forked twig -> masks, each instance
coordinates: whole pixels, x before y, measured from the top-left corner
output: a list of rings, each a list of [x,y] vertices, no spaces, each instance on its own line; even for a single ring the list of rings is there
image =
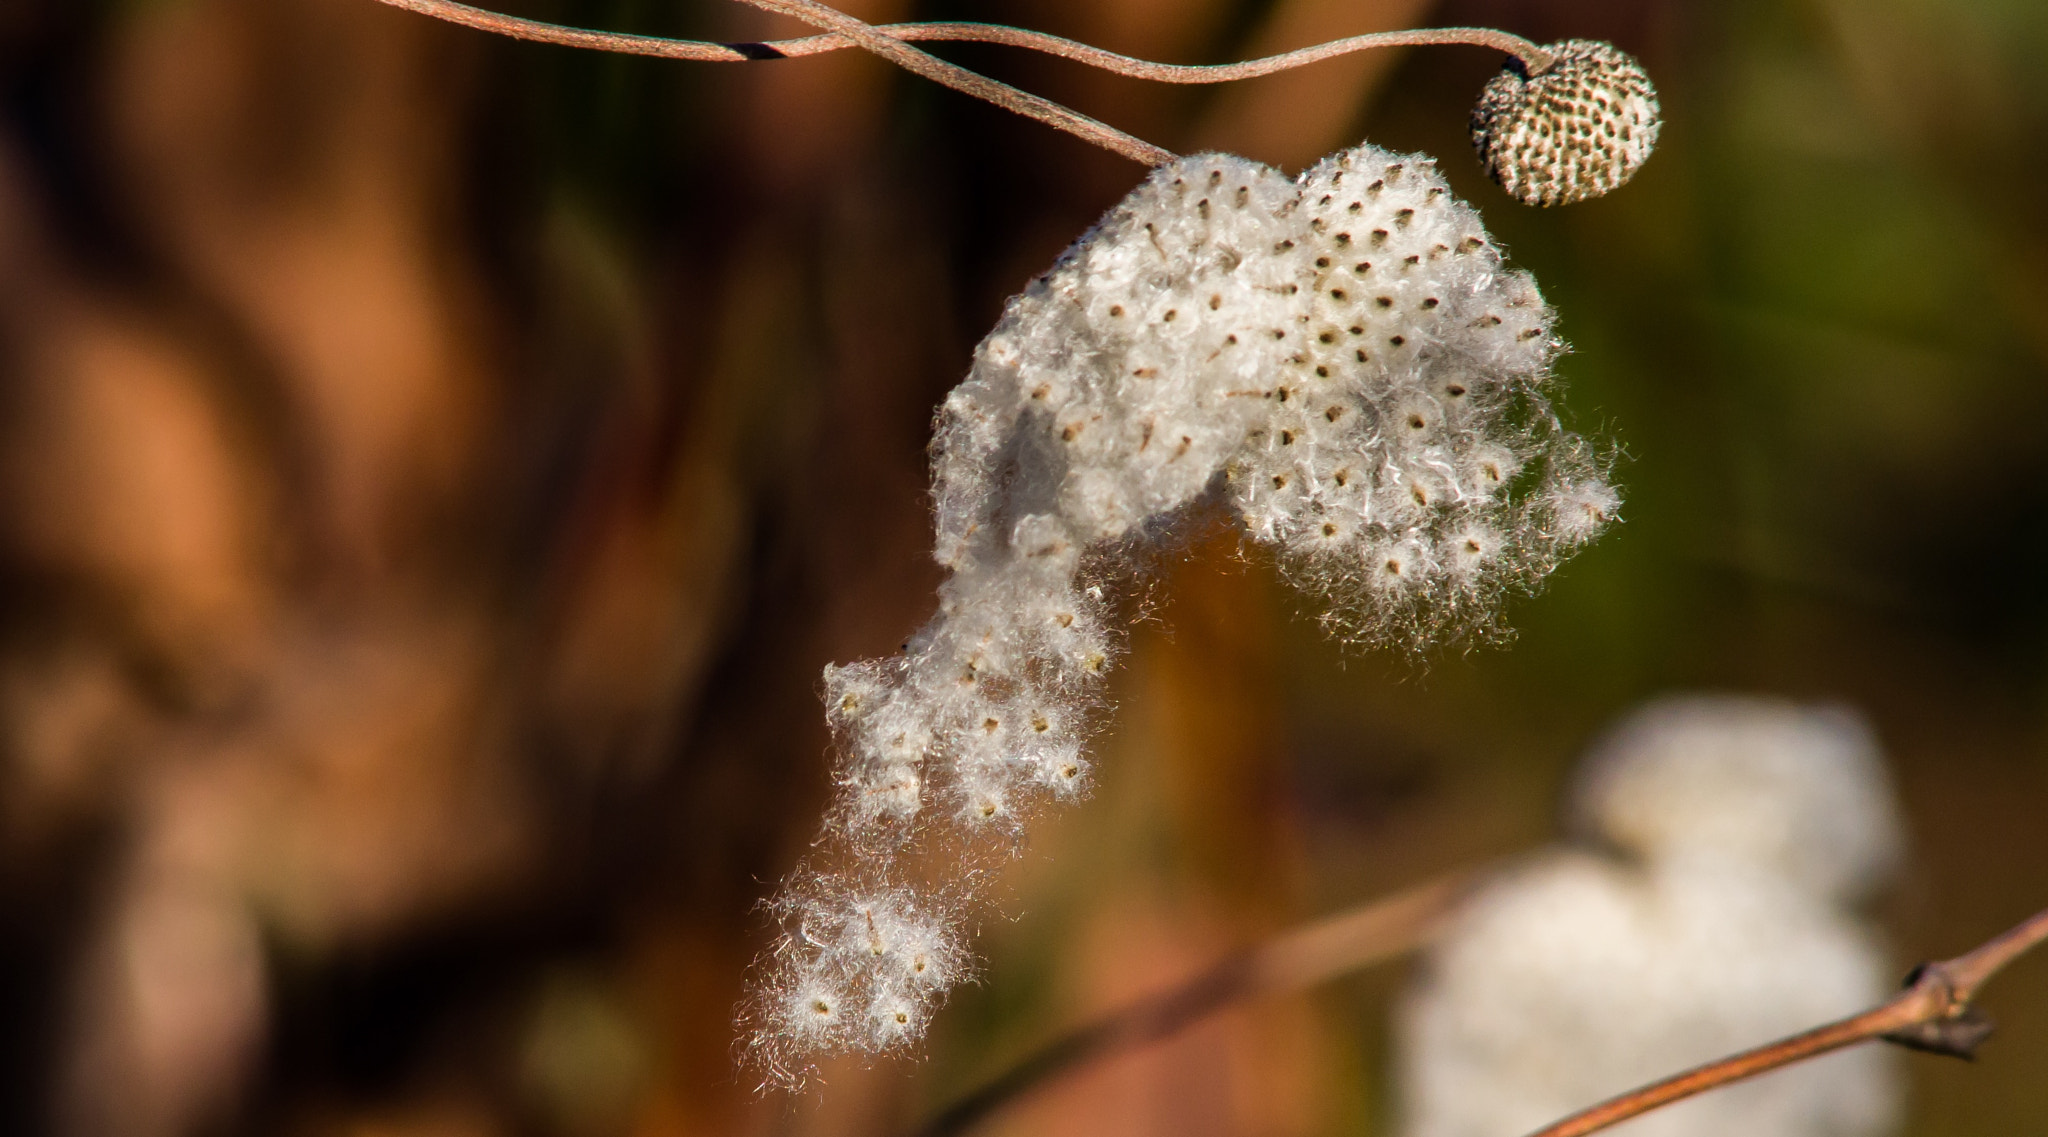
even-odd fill
[[[2008,963],[2048,939],[2048,909],[2012,929],[1962,956],[1916,967],[1900,995],[1872,1010],[1672,1076],[1609,1100],[1546,1127],[1530,1137],[1582,1137],[1684,1098],[1848,1046],[1878,1038],[1913,1048],[1968,1058],[1991,1032],[1992,1024],[1972,1003],[1979,988]]]
[[[866,23],[815,0],[741,0],[753,6],[786,15],[840,35],[859,46],[911,72],[1016,113],[1051,125],[1147,166],[1161,165],[1176,159],[1172,153],[1045,98],[1021,90],[933,56],[915,46],[882,33]]]
[[[1139,1000],[1058,1037],[988,1083],[937,1114],[918,1131],[918,1137],[957,1137],[1013,1100],[1068,1071],[1105,1056],[1166,1038],[1226,1005],[1250,997],[1296,991],[1410,952],[1432,938],[1479,876],[1463,873],[1433,881],[1290,931],[1255,948],[1233,955],[1180,985]]]
[[[1010,26],[975,22],[945,21],[871,25],[875,31],[906,42],[980,42],[1037,51],[1129,77],[1175,84],[1211,84],[1263,76],[1365,50],[1386,47],[1460,44],[1493,48],[1521,59],[1532,74],[1546,70],[1552,53],[1528,40],[1496,29],[1467,27],[1408,30],[1363,34],[1238,63],[1203,65],[1164,64],[1130,57],[1059,36]],[[390,5],[471,28],[517,39],[617,53],[706,62],[754,62],[805,57],[857,46],[838,33],[763,42],[722,43],[587,30],[501,14],[448,0],[379,0]]]
[[[852,46],[863,48],[907,70],[1020,115],[1040,121],[1143,164],[1153,167],[1174,160],[1173,153],[1052,101],[1018,89],[943,60],[858,19],[815,0],[739,0],[758,8],[788,16],[825,30],[828,34],[793,42],[813,45],[797,55]],[[382,3],[477,30],[524,40],[617,53],[687,60],[729,62],[783,58],[790,54],[771,44],[724,44],[602,32],[512,17],[448,0],[378,0]]]
[[[1150,166],[1173,160],[1172,153],[1051,101],[969,71],[909,45],[915,42],[980,42],[1035,50],[1123,76],[1174,84],[1220,83],[1272,74],[1356,52],[1382,47],[1461,44],[1493,48],[1520,59],[1531,74],[1546,70],[1554,58],[1549,51],[1521,37],[1487,28],[1420,29],[1359,35],[1240,63],[1208,65],[1163,64],[1129,57],[1058,36],[1008,26],[966,22],[941,22],[870,25],[814,0],[740,0],[763,9],[794,17],[826,30],[824,34],[795,39],[753,43],[719,43],[597,31],[508,16],[450,0],[378,0],[386,4],[481,31],[517,39],[616,53],[705,62],[741,62],[800,57],[859,46],[922,76],[1060,129]]]

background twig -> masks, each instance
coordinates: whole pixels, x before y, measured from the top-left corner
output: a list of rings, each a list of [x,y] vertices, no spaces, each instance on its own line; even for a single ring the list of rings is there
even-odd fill
[[[1460,872],[1291,930],[1264,944],[1227,958],[1180,985],[1139,1000],[1063,1035],[933,1117],[918,1133],[918,1137],[953,1137],[968,1130],[1010,1102],[1053,1079],[1091,1061],[1171,1036],[1207,1015],[1244,998],[1295,991],[1407,953],[1429,941],[1481,874]]]
[[[1582,1137],[1690,1096],[1838,1049],[1877,1038],[1935,1052],[1968,1058],[1990,1033],[1991,1024],[1972,1004],[1976,991],[2000,969],[2048,937],[2048,910],[2043,911],[1965,955],[1917,967],[1899,996],[1870,1011],[1719,1060],[1624,1094],[1552,1124],[1530,1137]]]

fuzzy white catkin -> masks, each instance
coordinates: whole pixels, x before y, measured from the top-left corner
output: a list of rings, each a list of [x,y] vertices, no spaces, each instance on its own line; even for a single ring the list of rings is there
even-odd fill
[[[1851,910],[1897,863],[1903,838],[1888,782],[1868,728],[1846,712],[1759,699],[1694,697],[1654,703],[1622,723],[1583,767],[1570,808],[1581,843],[1535,858],[1478,894],[1430,956],[1401,1013],[1398,1032],[1406,1137],[1514,1137],[1658,1077],[1864,1009],[1884,999],[1892,986],[1872,934]],[[1900,1105],[1893,1054],[1878,1046],[1840,1052],[1655,1111],[1614,1130],[1635,1137],[1875,1137],[1896,1129]]]
[[[1201,500],[1224,503],[1254,541],[1276,547],[1287,576],[1322,601],[1329,626],[1344,639],[1412,645],[1447,634],[1494,632],[1500,595],[1530,585],[1613,518],[1618,501],[1588,444],[1561,427],[1543,394],[1558,350],[1550,313],[1528,274],[1507,269],[1475,212],[1453,198],[1430,160],[1361,146],[1326,160],[1297,179],[1239,157],[1202,154],[1161,167],[1008,307],[939,413],[935,443],[936,559],[949,570],[934,618],[896,656],[826,669],[826,705],[839,743],[838,792],[818,859],[831,872],[798,871],[771,905],[786,929],[758,978],[749,1042],[769,1081],[797,1083],[820,1052],[881,1052],[914,1043],[948,986],[964,973],[973,884],[912,863],[958,865],[949,848],[1012,848],[1034,810],[1084,793],[1090,770],[1082,745],[1120,641],[1103,588],[1136,549]]]

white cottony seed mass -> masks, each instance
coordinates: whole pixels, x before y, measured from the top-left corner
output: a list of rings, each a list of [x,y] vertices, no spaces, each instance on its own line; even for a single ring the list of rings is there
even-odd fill
[[[1034,811],[1085,793],[1091,768],[1082,747],[1121,639],[1104,588],[1137,550],[1199,502],[1233,511],[1251,541],[1276,548],[1285,575],[1319,601],[1327,627],[1346,641],[1404,646],[1497,632],[1501,596],[1529,586],[1612,519],[1618,502],[1590,445],[1561,426],[1544,393],[1560,343],[1532,278],[1507,267],[1474,210],[1454,199],[1430,159],[1359,146],[1292,178],[1245,158],[1203,154],[1164,165],[1010,304],[939,413],[935,443],[936,559],[949,570],[935,616],[893,657],[826,669],[826,710],[839,742],[838,794],[817,859],[828,871],[798,870],[773,905],[784,931],[757,978],[749,1042],[769,1081],[799,1083],[821,1052],[879,1053],[916,1042],[937,1002],[968,968],[963,936],[975,891],[951,849],[1012,849]]]

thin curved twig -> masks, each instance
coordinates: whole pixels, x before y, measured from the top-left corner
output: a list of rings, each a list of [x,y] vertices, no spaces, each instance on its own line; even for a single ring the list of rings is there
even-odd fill
[[[944,20],[871,25],[875,31],[905,42],[976,42],[1034,50],[1127,77],[1174,84],[1214,84],[1264,76],[1361,51],[1393,46],[1462,45],[1489,47],[1522,60],[1531,74],[1546,70],[1553,54],[1527,39],[1490,28],[1462,27],[1408,30],[1363,34],[1242,62],[1207,65],[1166,64],[1134,58],[1055,35],[1004,25]],[[851,40],[832,32],[800,38],[759,42],[722,43],[588,30],[504,15],[450,0],[378,0],[392,6],[505,37],[615,53],[704,62],[754,62],[805,57],[855,47]]]
[[[741,0],[757,8],[786,15],[840,35],[860,47],[911,72],[1023,116],[1052,126],[1150,167],[1173,161],[1177,155],[1055,102],[1008,85],[932,55],[904,41],[890,37],[866,23],[816,0]]]
[[[1170,152],[1051,101],[988,78],[909,45],[917,41],[980,42],[1030,49],[1128,77],[1175,84],[1219,83],[1272,74],[1356,52],[1380,47],[1460,44],[1490,47],[1519,58],[1531,73],[1541,73],[1554,61],[1551,52],[1521,37],[1487,28],[1422,29],[1360,35],[1234,64],[1200,65],[1163,64],[1129,57],[1058,36],[1008,26],[966,22],[943,22],[870,25],[815,0],[741,0],[754,6],[796,18],[826,30],[824,34],[781,41],[730,44],[588,30],[509,16],[450,0],[378,0],[388,5],[499,36],[614,53],[706,62],[742,62],[799,57],[860,46],[919,75],[1068,132],[1140,163],[1157,166],[1175,158]]]
[[[731,62],[773,59],[857,45],[912,72],[1016,113],[1051,125],[1145,165],[1156,166],[1174,160],[1174,154],[1061,105],[939,59],[882,30],[814,0],[741,0],[756,7],[795,18],[826,30],[827,34],[788,42],[794,53],[772,43],[724,44],[594,31],[513,17],[449,0],[378,0],[388,5],[488,33],[529,41],[616,53],[696,61]]]
[[[1609,1100],[1546,1127],[1530,1137],[1582,1137],[1679,1100],[1841,1048],[1879,1038],[1912,1048],[1967,1058],[1991,1034],[1992,1024],[1972,1003],[1979,988],[2008,963],[2048,939],[2048,909],[2012,929],[1962,956],[1916,967],[1900,995],[1872,1010],[1672,1076]]]
[[[1105,1056],[1166,1038],[1227,1005],[1251,997],[1300,990],[1359,969],[1406,954],[1431,939],[1480,875],[1460,872],[1294,929],[1250,950],[1233,955],[1178,986],[1141,999],[1056,1038],[986,1084],[941,1111],[917,1131],[917,1137],[957,1137],[1014,1100],[1065,1073]]]

